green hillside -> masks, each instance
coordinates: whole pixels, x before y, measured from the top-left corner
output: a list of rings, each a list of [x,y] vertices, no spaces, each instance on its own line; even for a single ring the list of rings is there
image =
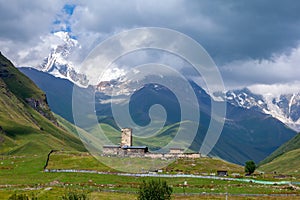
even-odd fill
[[[263,165],[270,162],[279,157],[282,156],[284,157],[286,153],[287,153],[294,150],[300,149],[300,133],[297,134],[297,135],[287,142],[285,143],[276,150],[269,156],[260,163],[260,165]],[[300,159],[299,160],[300,162]]]
[[[289,151],[275,158],[270,162],[263,165],[259,167],[259,170],[262,171],[271,173],[274,172],[281,174],[295,175],[296,176],[300,177],[300,168],[299,170],[300,162],[300,148],[295,150]]]
[[[47,118],[54,122],[55,122],[55,119],[52,114],[49,107],[47,102],[45,93],[36,86],[33,81],[32,81],[26,76],[22,73],[16,68],[13,65],[9,60],[0,53],[0,77],[4,82],[9,90],[21,101],[24,102],[29,105]]]
[[[12,63],[5,57],[0,53],[0,75],[1,79],[5,82],[9,90],[11,90],[16,96],[22,98],[20,99],[33,98],[37,99],[42,98],[40,99],[45,98],[45,93],[41,90],[27,77],[24,74],[20,73],[18,69],[14,67]]]
[[[44,92],[39,89],[32,81],[17,70],[10,61],[0,54],[0,154],[35,154],[46,153],[53,149],[63,149],[84,151],[84,148],[80,140],[57,124],[56,120],[48,106]]]
[[[283,174],[296,175],[300,176],[300,172],[299,168],[300,164],[300,134],[299,132],[296,136],[286,143],[284,144],[280,147],[268,157],[260,163],[260,165],[259,170],[267,172],[277,172]]]

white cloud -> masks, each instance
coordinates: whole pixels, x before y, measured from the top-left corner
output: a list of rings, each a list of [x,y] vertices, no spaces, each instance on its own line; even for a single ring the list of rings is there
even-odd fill
[[[120,69],[118,66],[114,65],[110,68],[109,68],[105,71],[104,72],[102,76],[98,82],[102,81],[106,81],[115,80],[125,75],[126,73],[124,69]]]
[[[240,60],[232,62],[220,67],[221,73],[222,73],[225,84],[228,88],[240,87],[252,85],[283,85],[288,84],[286,85],[297,83],[300,79],[299,75],[300,73],[300,45],[296,48],[292,49],[289,53],[275,54],[269,59],[256,60],[252,59],[246,60]],[[272,86],[268,89],[276,88]]]
[[[275,96],[279,96],[282,94],[295,94],[300,93],[300,81],[296,81],[294,82],[287,83],[281,84],[273,84],[269,85],[263,84],[257,84],[249,86],[248,87],[252,92],[257,94]]]
[[[59,1],[47,0],[43,1],[35,0],[22,0],[24,1],[12,0],[8,1],[0,0],[0,21],[1,25],[0,30],[0,40],[1,52],[10,59],[18,66],[33,66],[38,63],[40,64],[44,57],[48,55],[51,44],[56,44],[57,40],[55,38],[50,32],[53,25],[53,22],[57,14],[62,8],[66,1]]]
[[[1,41],[0,39],[0,46],[4,46],[7,48],[2,49],[4,54],[10,58],[14,63],[17,66],[36,66],[42,63],[43,59],[48,56],[51,50],[51,48],[55,47],[64,43],[64,42],[61,38],[54,34],[49,34],[42,36],[33,42],[31,47],[31,43],[27,44],[21,43],[23,42]],[[19,50],[15,52],[14,51],[14,50],[19,48]]]

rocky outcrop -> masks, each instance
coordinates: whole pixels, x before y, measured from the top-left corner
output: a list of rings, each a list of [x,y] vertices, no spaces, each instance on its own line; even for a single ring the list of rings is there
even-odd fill
[[[5,139],[2,134],[6,134],[5,133],[2,127],[0,125],[0,144],[4,142],[5,140]]]
[[[13,74],[10,73],[9,68],[9,64],[6,62],[0,62],[0,78],[9,78],[13,77]],[[3,56],[0,51],[0,55],[1,57]]]
[[[27,98],[25,99],[27,104],[31,106],[31,107],[37,111],[42,115],[51,121],[56,125],[58,125],[58,124],[55,117],[53,115],[49,107],[47,102],[46,95],[44,95],[44,99]]]

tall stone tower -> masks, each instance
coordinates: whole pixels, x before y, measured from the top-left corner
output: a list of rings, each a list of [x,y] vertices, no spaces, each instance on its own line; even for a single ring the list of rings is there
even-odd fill
[[[121,147],[126,146],[132,146],[132,129],[130,128],[124,128],[120,130],[122,131],[122,132]]]

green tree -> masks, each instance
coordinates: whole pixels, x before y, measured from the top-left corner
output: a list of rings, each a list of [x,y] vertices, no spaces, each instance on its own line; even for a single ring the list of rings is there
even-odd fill
[[[143,180],[143,182],[140,186],[138,194],[138,200],[169,200],[171,199],[171,195],[173,191],[171,187],[167,185],[167,183],[166,181],[156,180],[152,179],[154,180],[147,181]]]
[[[246,162],[245,165],[245,172],[250,175],[253,173],[254,173],[255,169],[256,169],[256,165],[254,161],[252,160],[250,160]]]

